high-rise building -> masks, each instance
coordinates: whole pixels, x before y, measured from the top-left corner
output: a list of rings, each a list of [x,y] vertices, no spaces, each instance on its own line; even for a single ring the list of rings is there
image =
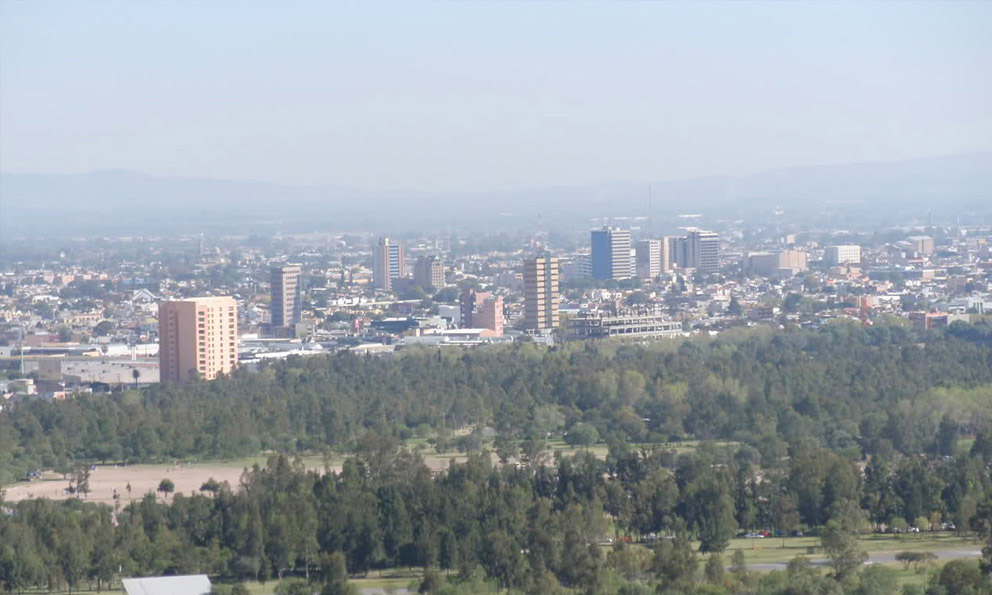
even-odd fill
[[[682,238],[674,236],[667,236],[663,239],[663,243],[667,251],[665,259],[669,271],[673,268],[682,266],[679,253],[679,249]]]
[[[503,297],[498,295],[489,295],[477,307],[473,315],[473,328],[485,329],[489,332],[484,333],[484,336],[502,336],[504,327],[503,304]]]
[[[653,239],[645,239],[639,241],[636,246],[636,275],[638,279],[649,280],[657,278],[667,267],[665,255],[667,251],[667,245],[663,240]]]
[[[471,288],[467,288],[460,294],[460,315],[462,328],[489,329],[488,336],[503,336],[503,298],[488,292],[477,291]]]
[[[548,330],[556,328],[559,323],[559,266],[557,257],[546,255],[524,260],[525,328],[529,330]]]
[[[301,269],[299,265],[272,266],[271,273],[271,291],[270,320],[272,328],[289,327],[301,322]]]
[[[918,255],[925,256],[932,255],[934,252],[934,239],[929,236],[911,236],[906,239],[913,243],[915,251]]]
[[[661,257],[660,261],[661,265],[661,273],[669,272],[672,268],[671,246],[670,237],[664,237],[660,239],[661,249]]]
[[[200,297],[183,300],[163,302],[159,307],[159,354],[161,382],[169,384],[185,383],[194,374],[205,379],[213,379],[219,374],[229,374],[237,365],[238,318],[236,301],[230,297]]]
[[[861,260],[861,247],[858,245],[833,245],[827,247],[825,251],[825,260],[828,265],[833,266],[837,266],[843,264],[860,264]]]
[[[373,280],[375,288],[388,291],[392,289],[393,280],[406,276],[403,244],[393,241],[387,237],[381,237],[375,248],[373,267]]]
[[[461,293],[459,297],[461,328],[475,328],[474,323],[474,316],[477,309],[490,294],[489,292],[480,292],[470,288],[466,288]]]
[[[414,283],[422,288],[432,287],[436,289],[441,289],[444,285],[444,267],[440,258],[434,255],[422,256],[415,262],[413,278]]]
[[[686,267],[693,268],[700,272],[707,273],[715,273],[719,271],[719,238],[718,233],[698,230],[692,230],[687,234],[684,244],[684,250],[683,261]]]
[[[560,261],[560,281],[563,283],[580,279],[591,278],[591,259],[589,254],[580,254],[568,260]]]
[[[633,275],[631,264],[631,239],[629,230],[619,229],[607,226],[591,232],[591,250],[592,274],[593,278],[603,280],[607,279],[618,280],[629,278]]]

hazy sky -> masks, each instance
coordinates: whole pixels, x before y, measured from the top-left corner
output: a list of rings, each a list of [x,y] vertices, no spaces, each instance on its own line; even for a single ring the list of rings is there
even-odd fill
[[[992,2],[741,3],[401,2],[348,4],[333,2],[109,2],[0,0],[0,169],[6,172],[74,172],[126,168],[156,174],[258,179],[301,184],[329,184],[374,189],[462,190],[670,179],[709,174],[739,174],[780,166],[905,158],[992,149]]]

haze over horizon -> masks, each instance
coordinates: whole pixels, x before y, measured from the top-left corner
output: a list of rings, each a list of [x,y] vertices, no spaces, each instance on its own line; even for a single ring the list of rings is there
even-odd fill
[[[647,180],[613,180],[583,184],[550,183],[545,185],[523,186],[477,190],[456,190],[440,189],[415,192],[419,194],[449,194],[462,195],[477,192],[499,192],[536,191],[552,188],[589,187],[620,185],[628,186],[640,183],[674,183],[703,181],[709,179],[733,179],[753,177],[785,172],[854,167],[892,166],[937,160],[976,159],[988,161],[992,158],[992,149],[942,155],[925,155],[897,160],[879,160],[808,164],[791,164],[732,174],[717,172],[685,177],[672,177]],[[385,189],[381,190],[335,184],[285,182],[257,177],[231,178],[175,174],[162,174],[126,168],[107,168],[75,172],[10,171],[0,170],[0,175],[8,177],[21,177],[25,176],[42,178],[73,177],[85,177],[105,175],[133,175],[152,179],[257,184],[293,188],[334,188],[363,192],[401,193],[414,191],[406,188]]]
[[[443,3],[391,4],[245,3],[233,12],[221,4],[7,2],[0,6],[0,167],[6,173],[75,173],[122,169],[162,176],[255,180],[294,185],[330,185],[368,190],[479,191],[743,175],[784,167],[881,161],[968,153],[992,149],[991,3],[788,4],[718,3],[545,4]]]

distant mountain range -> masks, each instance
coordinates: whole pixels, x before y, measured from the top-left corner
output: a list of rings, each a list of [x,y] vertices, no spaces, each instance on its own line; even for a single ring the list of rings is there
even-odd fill
[[[642,184],[617,183],[592,186],[542,188],[487,192],[371,192],[331,186],[290,186],[264,182],[154,176],[130,171],[107,171],[71,175],[0,173],[0,242],[32,237],[148,235],[184,233],[236,234],[358,229],[387,233],[420,230],[437,231],[449,228],[485,230],[544,227],[566,229],[594,225],[596,218],[651,217],[656,227],[673,227],[678,214],[697,213],[707,225],[740,218],[759,223],[781,210],[791,220],[810,223],[877,224],[914,217],[923,220],[931,210],[935,221],[965,218],[987,222],[992,216],[992,151],[894,162],[871,162],[775,169],[746,176],[716,176]],[[648,185],[652,196],[649,211]]]

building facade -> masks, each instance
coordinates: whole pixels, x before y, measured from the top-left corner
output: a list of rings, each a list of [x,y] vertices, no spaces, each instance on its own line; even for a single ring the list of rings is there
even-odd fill
[[[230,374],[237,365],[238,318],[236,301],[230,297],[201,297],[184,300],[163,302],[159,306],[159,354],[161,383],[178,384],[188,381],[194,374],[205,379],[213,379],[219,374]]]
[[[666,260],[669,271],[673,268],[682,266],[680,256],[680,247],[683,239],[675,236],[667,236],[662,240],[667,249]]]
[[[707,273],[719,273],[719,235],[714,232],[692,230],[685,236],[683,247],[683,257],[684,267],[693,268],[700,272]]]
[[[667,245],[665,241],[657,239],[646,239],[638,241],[636,248],[636,260],[635,271],[638,279],[647,280],[655,279],[668,269],[667,262]]]
[[[837,266],[843,264],[861,264],[861,247],[858,245],[833,245],[827,247],[825,253],[825,260],[828,265],[833,266]]]
[[[490,331],[484,336],[502,336],[504,327],[503,320],[503,298],[488,292],[483,292],[468,288],[463,291],[460,296],[460,308],[461,328],[466,329],[484,329]]]
[[[794,275],[807,269],[807,256],[805,252],[794,250],[782,250],[784,251],[769,253],[765,252],[749,253],[745,267],[750,271],[764,276],[777,276]]]
[[[503,335],[504,325],[504,310],[503,297],[498,295],[488,295],[476,309],[473,315],[473,327],[486,330],[481,336],[491,336],[498,337]]]
[[[630,278],[633,274],[631,263],[631,238],[629,230],[608,227],[591,231],[591,267],[592,277],[601,280],[618,280]]]
[[[569,259],[560,262],[560,282],[566,282],[591,277],[591,258],[589,254],[579,254]]]
[[[387,291],[392,290],[393,280],[406,276],[404,248],[402,244],[392,240],[387,237],[381,237],[375,248],[373,258],[373,282],[375,288]]]
[[[290,327],[301,322],[301,269],[299,265],[272,266],[271,273],[271,288],[270,323],[273,328],[281,328]]]
[[[673,321],[661,315],[633,313],[625,314],[609,314],[592,312],[581,314],[568,320],[567,338],[574,340],[595,339],[613,337],[674,337],[683,335],[682,322]]]
[[[911,236],[906,239],[913,244],[916,253],[922,256],[928,256],[933,254],[935,248],[934,239],[929,236]]]
[[[414,283],[422,288],[427,288],[431,287],[438,289],[443,288],[445,280],[443,263],[440,258],[434,255],[429,255],[419,257],[414,266]]]
[[[559,265],[558,258],[553,256],[539,256],[524,260],[525,328],[529,330],[550,330],[556,328],[559,323]]]

